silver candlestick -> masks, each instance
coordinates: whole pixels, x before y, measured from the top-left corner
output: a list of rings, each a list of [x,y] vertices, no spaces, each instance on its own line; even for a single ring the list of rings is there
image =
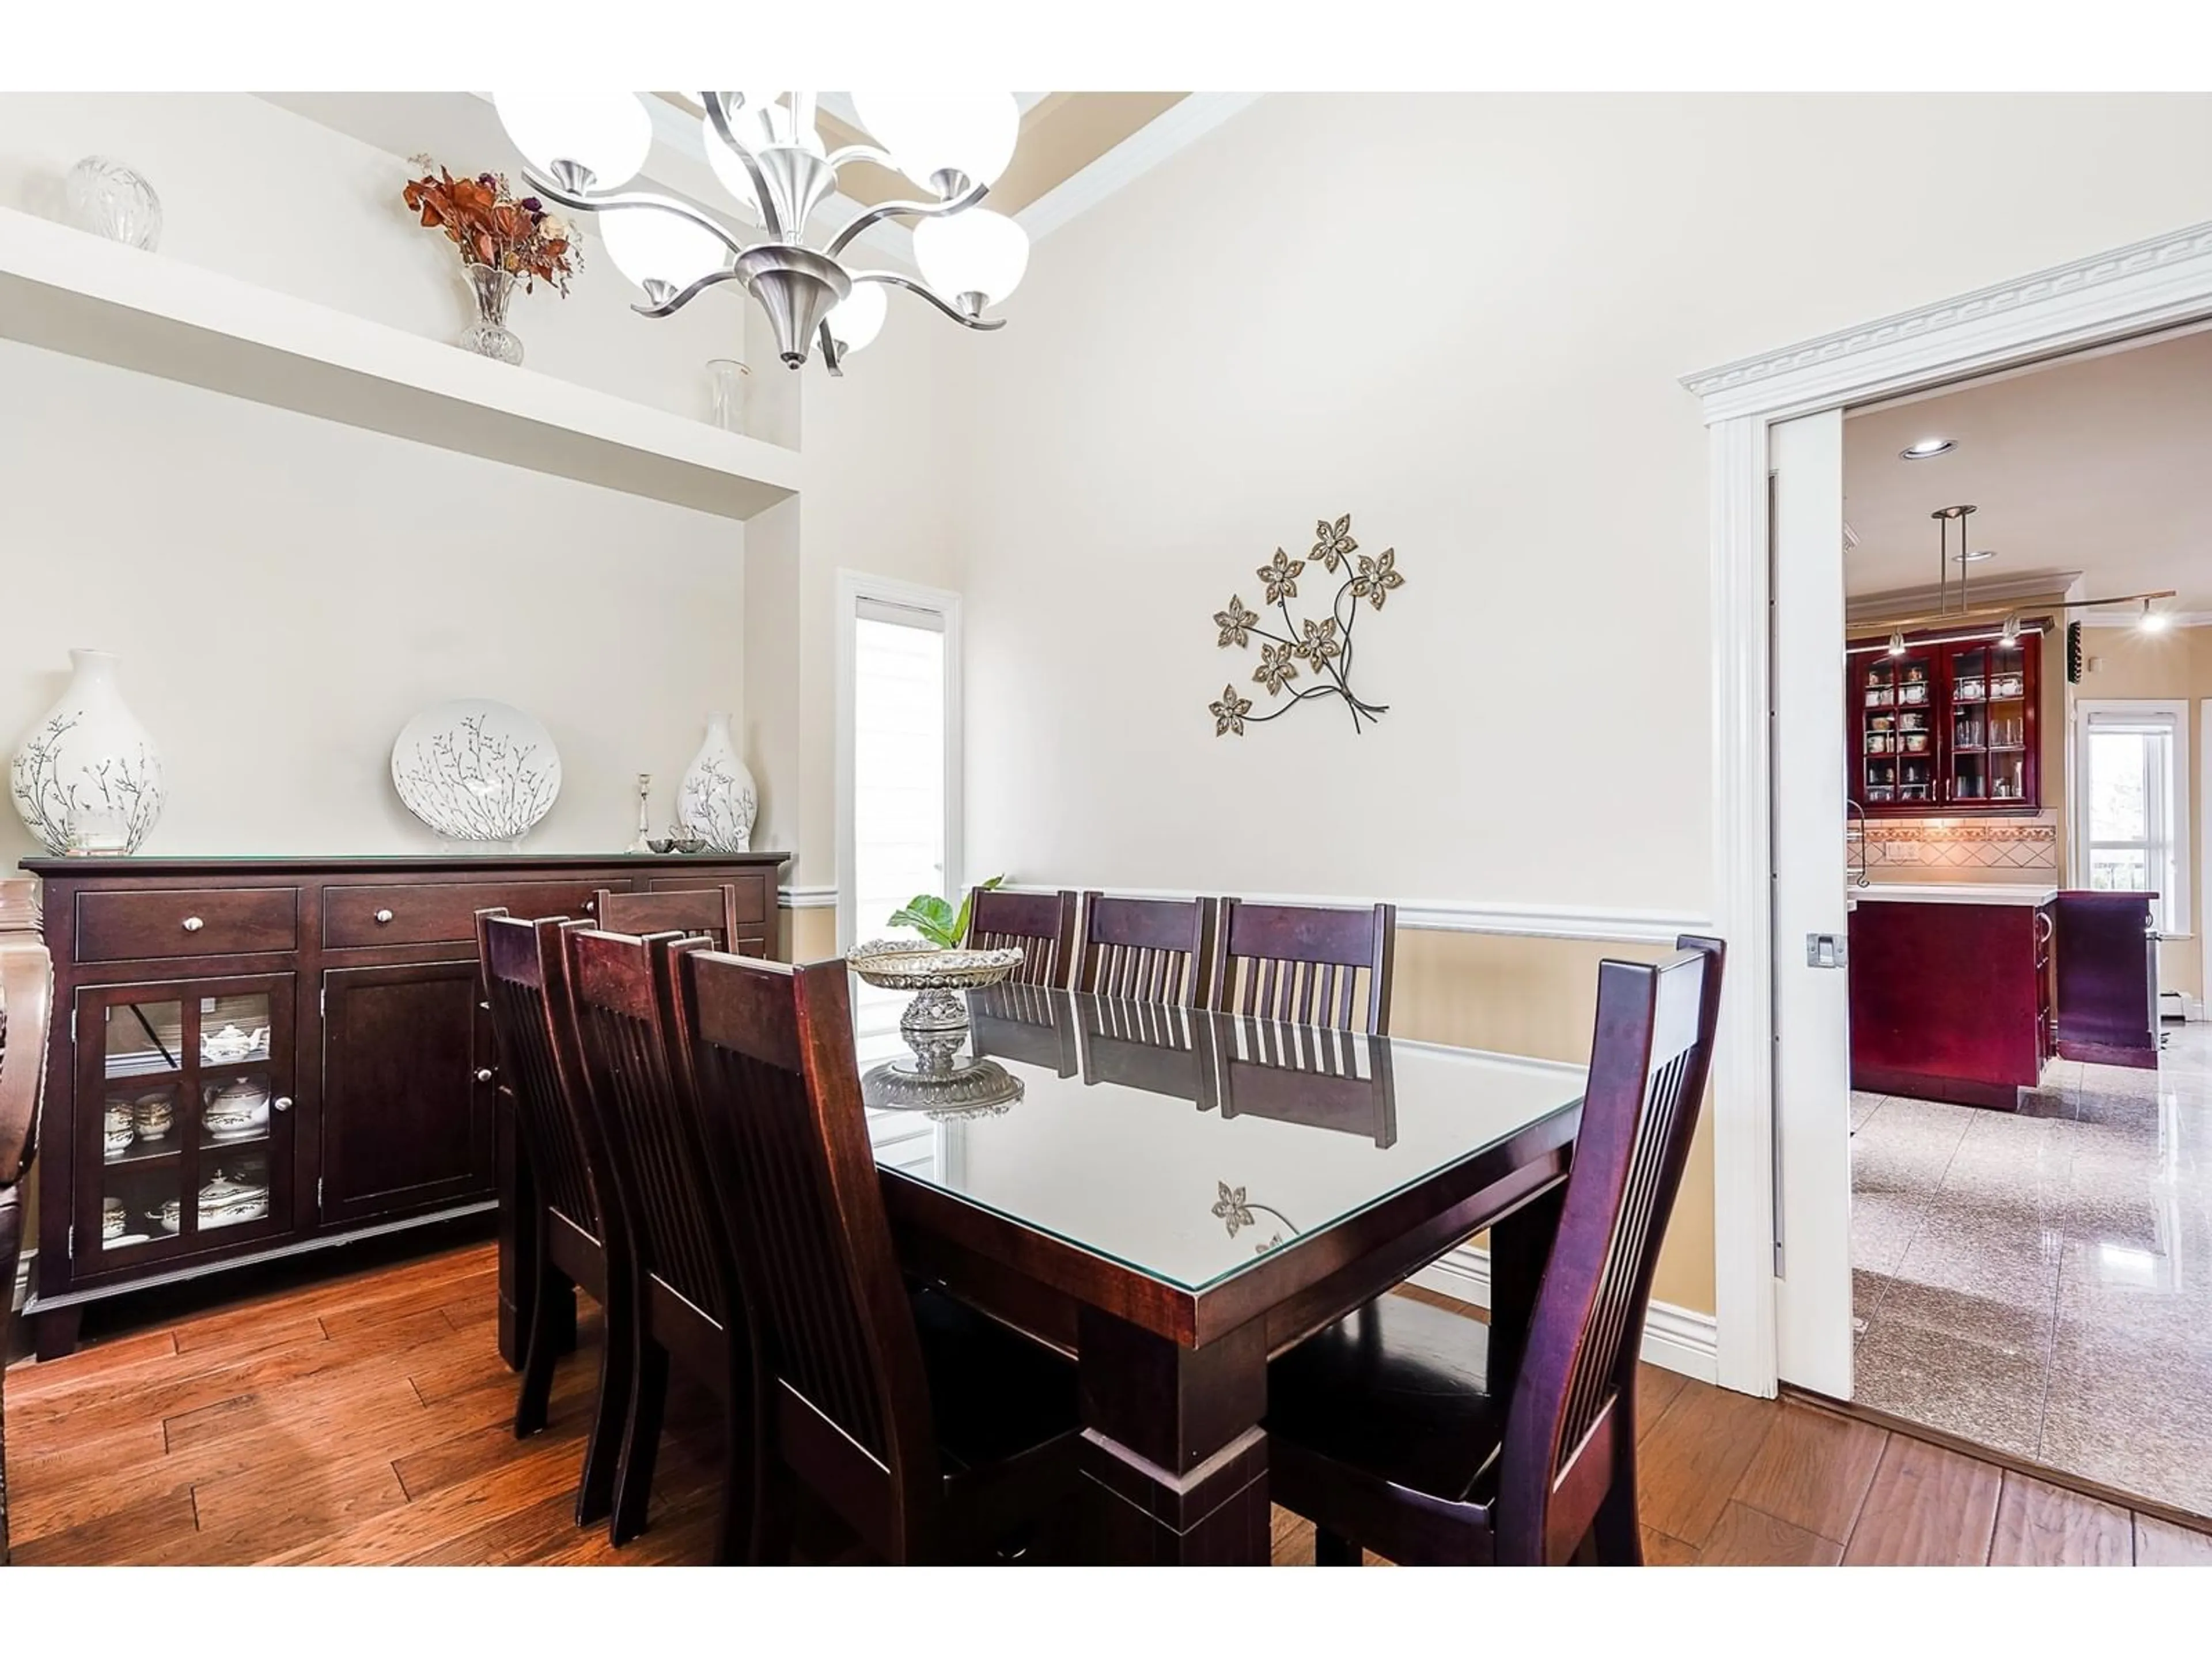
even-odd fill
[[[651,775],[641,773],[637,775],[637,835],[626,850],[631,854],[648,854],[652,850],[648,843],[649,824],[649,795],[651,785]]]

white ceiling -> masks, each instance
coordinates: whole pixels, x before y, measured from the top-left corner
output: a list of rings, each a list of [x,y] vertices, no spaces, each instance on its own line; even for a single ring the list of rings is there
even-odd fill
[[[2088,596],[2174,587],[2178,612],[2212,612],[2212,331],[2096,356],[2081,357],[1847,418],[1844,431],[1845,520],[1859,540],[1845,555],[1846,591],[1853,596],[1934,586],[1937,573],[1937,527],[1929,514],[1944,505],[1972,502],[1971,544],[1997,549],[1998,556],[1971,566],[1972,580],[2013,583],[2032,574],[2081,573]],[[1954,439],[1956,449],[1935,459],[1905,462],[1899,452],[1929,435]]]

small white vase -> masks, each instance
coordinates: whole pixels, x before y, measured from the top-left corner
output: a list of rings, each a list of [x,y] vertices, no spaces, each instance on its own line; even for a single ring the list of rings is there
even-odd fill
[[[43,716],[14,755],[10,769],[11,797],[26,823],[50,853],[135,853],[155,825],[165,800],[161,763],[149,734],[124,702],[117,686],[115,655],[97,650],[72,649],[73,678],[62,696]]]
[[[732,743],[727,716],[715,713],[708,716],[707,736],[686,771],[677,792],[675,817],[678,828],[703,840],[709,850],[725,853],[748,852],[758,805],[754,781]]]

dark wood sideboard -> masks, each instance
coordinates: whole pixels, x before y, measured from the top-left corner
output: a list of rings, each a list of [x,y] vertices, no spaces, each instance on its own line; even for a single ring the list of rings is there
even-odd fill
[[[22,866],[42,878],[43,932],[54,961],[56,1010],[39,1162],[39,1252],[26,1316],[42,1359],[72,1349],[85,1305],[121,1293],[492,1212],[502,1189],[526,1178],[501,1099],[475,962],[473,914],[493,905],[521,915],[588,915],[596,890],[663,891],[732,884],[738,890],[742,952],[774,953],[780,853],[692,856],[496,855],[370,858],[27,859]],[[501,1352],[514,1348],[514,1295],[503,1271],[499,1317]]]

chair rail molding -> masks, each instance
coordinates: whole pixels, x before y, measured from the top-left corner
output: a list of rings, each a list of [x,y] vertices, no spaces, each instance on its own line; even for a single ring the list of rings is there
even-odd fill
[[[1769,705],[1769,426],[1778,422],[1928,388],[2212,318],[2212,222],[2191,227],[1770,352],[1684,376],[1680,384],[1701,400],[1710,441],[1710,618],[1712,635],[1715,925],[1742,971],[1729,975],[1715,1062],[1716,1349],[1717,1382],[1745,1393],[1777,1392],[1774,1238],[1771,817]]]
[[[1365,909],[1382,901],[1395,905],[1400,928],[1596,942],[1672,945],[1678,935],[1709,932],[1712,925],[1709,918],[1696,914],[1563,904],[1532,904],[1516,902],[1378,897],[1375,895],[1338,896],[1308,893],[1238,891],[1236,896],[1244,902]],[[1185,902],[1199,897],[1217,896],[1218,890],[1163,889],[1113,885],[1109,890],[1116,896]],[[1046,893],[1098,884],[1085,877],[1059,883],[1027,879],[1006,884],[1007,890]]]
[[[837,902],[839,890],[836,884],[800,886],[786,884],[778,889],[779,907],[785,909],[834,908]]]

